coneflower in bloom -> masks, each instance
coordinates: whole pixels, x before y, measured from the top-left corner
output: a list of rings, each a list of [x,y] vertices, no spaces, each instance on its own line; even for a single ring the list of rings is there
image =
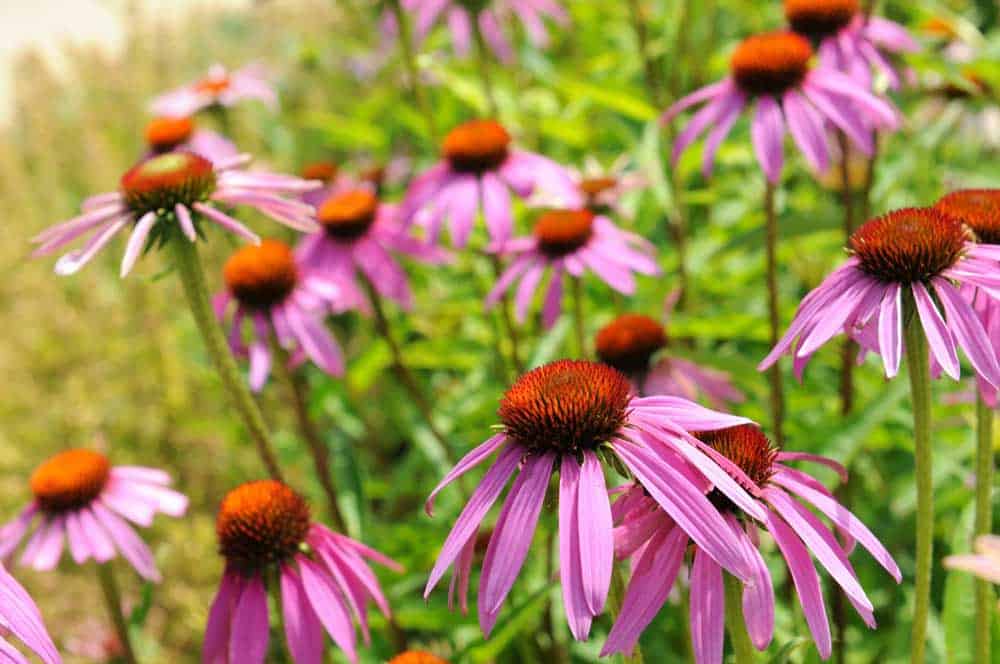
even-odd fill
[[[6,662],[16,664],[28,661],[8,639],[11,635],[32,652],[45,664],[61,664],[62,660],[45,627],[38,607],[22,586],[7,571],[0,563],[0,622],[0,657]]]
[[[301,200],[317,209],[326,200],[333,195],[358,186],[354,179],[343,172],[337,164],[327,161],[320,161],[307,164],[302,168],[300,174],[303,179],[324,183],[322,187],[305,192],[301,196]]]
[[[1000,536],[994,535],[982,535],[977,537],[974,544],[975,552],[971,554],[962,554],[949,556],[944,559],[943,563],[946,568],[969,572],[986,581],[996,584],[1000,584]]]
[[[258,64],[251,64],[236,70],[230,71],[220,63],[211,66],[205,76],[199,80],[163,94],[152,101],[151,108],[153,113],[161,116],[182,117],[193,115],[201,110],[215,106],[230,107],[247,100],[259,100],[266,104],[270,109],[275,110],[278,103],[277,94],[267,75],[264,67]]]
[[[268,651],[269,633],[268,587],[278,579],[287,647],[295,664],[314,664],[323,660],[325,630],[352,663],[358,661],[354,619],[360,627],[366,643],[370,640],[367,617],[368,602],[372,600],[386,617],[391,610],[368,560],[402,572],[400,565],[373,549],[311,521],[309,507],[300,495],[277,480],[260,480],[241,485],[224,496],[217,518],[219,549],[227,564],[220,586],[209,613],[202,655],[203,664],[263,664]]]
[[[231,303],[236,303],[229,339],[234,356],[249,358],[249,384],[254,391],[260,391],[269,375],[273,359],[269,343],[272,333],[280,346],[292,352],[288,361],[296,365],[307,358],[328,374],[338,376],[343,374],[344,366],[342,350],[321,321],[326,312],[336,313],[345,310],[341,288],[325,276],[298,260],[289,246],[279,240],[267,239],[257,245],[249,245],[238,250],[225,263],[223,271],[226,289],[215,297],[213,304],[220,321],[224,321]],[[244,323],[248,321],[252,324],[253,341],[247,347],[243,338]]]
[[[83,202],[81,215],[52,227],[32,239],[38,245],[32,256],[50,255],[80,237],[92,233],[84,246],[61,257],[56,263],[55,272],[61,275],[74,274],[88,262],[119,233],[132,228],[121,266],[121,276],[127,275],[147,246],[160,246],[174,236],[182,235],[193,242],[203,233],[202,223],[207,220],[253,243],[260,243],[257,235],[222,209],[231,206],[246,205],[294,229],[307,232],[316,229],[312,207],[287,196],[317,188],[321,184],[286,175],[241,170],[251,157],[242,154],[216,163],[193,152],[176,151],[151,157],[136,164],[122,176],[119,190],[90,197]]]
[[[876,69],[884,75],[892,88],[897,90],[901,85],[901,78],[889,57],[894,55],[919,51],[919,45],[902,25],[878,16],[866,16],[862,10],[860,0],[784,0],[785,15],[793,31],[819,43],[819,55],[822,62],[849,74],[867,88],[872,86],[872,69]]]
[[[598,359],[629,376],[636,393],[642,395],[672,395],[695,401],[703,398],[715,408],[743,401],[745,396],[733,385],[725,372],[702,367],[686,359],[663,352],[668,346],[668,337],[664,325],[652,318],[641,314],[622,314],[599,330],[594,341]]]
[[[9,557],[27,535],[36,516],[40,523],[31,536],[20,558],[21,563],[40,571],[52,570],[57,566],[67,543],[73,561],[79,565],[91,560],[103,564],[121,554],[144,579],[158,581],[159,575],[151,552],[129,523],[148,528],[158,512],[177,518],[186,512],[188,499],[169,487],[171,480],[166,472],[154,468],[112,465],[104,455],[87,449],[72,449],[50,458],[36,469],[30,479],[32,500],[15,519],[0,529],[0,559]]]
[[[709,482],[735,503],[762,521],[766,513],[732,476],[699,450],[705,446],[688,431],[711,430],[747,423],[746,419],[709,410],[677,397],[634,398],[627,377],[607,365],[586,361],[560,360],[524,373],[503,396],[498,413],[503,429],[461,459],[429,496],[425,509],[430,513],[435,496],[446,486],[499,451],[498,456],[470,498],[446,540],[425,588],[426,598],[451,566],[455,566],[449,597],[458,594],[464,611],[477,535],[482,522],[512,476],[517,473],[487,545],[478,592],[479,623],[488,636],[528,553],[553,472],[559,471],[559,563],[565,612],[574,638],[586,639],[593,619],[603,611],[612,574],[613,559],[612,516],[599,454],[615,456],[643,485],[674,522],[724,568],[745,581],[753,574],[742,551],[732,546],[728,523],[704,494]]]
[[[811,167],[818,173],[825,172],[831,160],[827,140],[827,124],[840,128],[866,155],[873,152],[872,127],[894,129],[898,126],[897,112],[889,103],[875,96],[857,81],[828,65],[813,66],[813,49],[806,38],[792,32],[775,32],[750,36],[738,46],[730,61],[731,74],[723,80],[705,87],[681,99],[664,114],[663,121],[668,121],[687,108],[705,103],[675,140],[672,156],[674,162],[702,133],[709,132],[703,153],[703,173],[707,178],[713,170],[715,154],[744,110],[753,104],[757,105],[751,124],[751,137],[757,160],[771,184],[779,182],[784,161],[783,145],[786,127]]]
[[[164,117],[156,117],[148,123],[145,130],[145,137],[148,151],[145,158],[173,151],[191,152],[205,158],[214,163],[221,163],[238,156],[239,152],[235,145],[223,136],[213,131],[197,128],[194,120],[189,117]]]
[[[850,549],[839,542],[832,531],[809,508],[827,517],[848,540],[859,542],[899,583],[901,574],[893,558],[875,536],[815,478],[786,464],[795,461],[813,461],[836,469],[846,482],[846,470],[828,458],[777,450],[757,426],[749,424],[696,435],[726,464],[727,472],[742,471],[739,481],[752,496],[763,517],[748,515],[715,488],[707,487],[709,499],[724,512],[727,526],[717,534],[748,560],[753,572],[743,591],[742,604],[746,628],[755,647],[763,651],[772,640],[774,624],[774,591],[768,567],[759,550],[759,525],[772,536],[786,562],[808,625],[821,656],[825,659],[831,654],[831,639],[820,581],[810,555],[832,576],[869,627],[875,628],[873,608],[848,558]],[[666,600],[686,556],[690,538],[648,494],[641,482],[628,486],[613,506],[616,556],[621,559],[634,558],[632,575],[619,615],[601,655],[630,651]],[[723,572],[716,562],[695,543],[690,574],[690,603],[692,640],[697,664],[721,664],[723,656],[725,600]]]
[[[543,19],[549,18],[564,26],[570,19],[558,0],[490,0],[470,3],[462,0],[411,0],[403,7],[416,16],[416,35],[418,40],[423,40],[436,23],[443,18],[451,31],[455,52],[464,57],[469,53],[477,29],[486,43],[500,61],[508,64],[513,58],[513,50],[503,30],[502,24],[505,17],[512,14],[520,19],[531,41],[536,48],[544,48],[548,43],[548,35]]]
[[[603,167],[594,157],[587,157],[581,170],[572,173],[580,194],[583,198],[583,205],[596,214],[613,215],[623,214],[622,198],[628,193],[646,186],[647,180],[642,173],[629,169],[630,159],[626,154],[616,159],[608,168]]]
[[[523,321],[538,286],[546,271],[551,271],[542,312],[543,325],[551,328],[561,313],[563,288],[566,275],[579,279],[588,270],[594,273],[613,289],[627,295],[634,294],[636,286],[633,272],[652,276],[660,273],[653,246],[638,235],[621,230],[607,217],[584,208],[551,210],[538,215],[532,236],[517,238],[491,248],[499,254],[512,256],[511,263],[500,276],[486,299],[487,306],[492,308],[519,279],[515,300],[517,318]]]
[[[406,224],[417,221],[426,227],[429,239],[436,243],[447,220],[450,224],[452,241],[458,248],[466,245],[481,209],[490,237],[495,245],[500,246],[509,239],[513,228],[511,191],[522,200],[536,193],[544,193],[565,201],[566,206],[573,207],[579,205],[579,194],[569,173],[561,166],[543,156],[511,147],[511,136],[503,126],[492,120],[473,120],[460,125],[450,131],[443,141],[442,150],[443,160],[412,181],[399,213]]]
[[[851,257],[804,298],[786,334],[757,368],[764,370],[786,353],[793,354],[796,373],[800,376],[811,355],[840,331],[857,340],[862,348],[881,355],[887,378],[897,375],[903,352],[903,328],[905,311],[914,308],[928,342],[933,360],[950,376],[957,380],[961,374],[957,348],[963,349],[977,375],[993,386],[1000,385],[1000,371],[996,350],[977,312],[962,293],[964,286],[975,287],[987,298],[1000,298],[1000,284],[996,276],[1000,245],[976,244],[970,230],[959,220],[933,208],[910,208],[894,211],[863,224],[848,240]]]
[[[445,258],[444,251],[412,236],[398,218],[398,207],[379,200],[373,188],[355,187],[333,194],[318,205],[316,217],[321,230],[303,239],[296,251],[300,262],[312,271],[326,275],[340,286],[344,294],[344,301],[353,306],[367,309],[367,296],[357,283],[358,272],[368,280],[379,295],[395,301],[406,310],[413,306],[413,298],[405,271],[392,254],[397,252],[426,263],[441,263]]]
[[[428,652],[420,651],[406,651],[389,660],[388,664],[448,664],[447,660],[441,658]]]

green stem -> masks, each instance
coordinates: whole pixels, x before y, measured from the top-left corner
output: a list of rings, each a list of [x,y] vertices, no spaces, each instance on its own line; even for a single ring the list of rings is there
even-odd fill
[[[764,206],[766,219],[766,238],[767,284],[769,319],[770,346],[774,347],[778,342],[780,333],[780,310],[777,277],[777,250],[778,230],[775,203],[776,187],[768,181],[766,185]],[[783,425],[785,409],[785,401],[783,389],[783,379],[779,364],[775,363],[768,371],[770,387],[771,428],[775,443],[779,448],[783,447],[784,441]]]
[[[342,532],[345,527],[345,522],[340,510],[330,466],[329,451],[309,413],[308,386],[303,376],[292,371],[288,365],[288,353],[278,342],[272,329],[270,341],[273,358],[272,364],[277,377],[284,385],[287,392],[291,399],[294,412],[300,433],[307,446],[312,457],[315,473],[327,500],[329,514],[333,526]]]
[[[109,615],[113,623],[123,651],[122,658],[126,664],[138,664],[135,656],[129,631],[128,623],[123,612],[120,592],[110,564],[96,564],[98,578],[103,594]]]
[[[489,112],[495,120],[499,114],[499,107],[496,99],[489,62],[489,54],[485,40],[480,29],[477,21],[473,21],[473,31],[480,77]]]
[[[574,324],[578,355],[581,360],[587,357],[587,341],[585,331],[585,326],[583,305],[582,284],[580,277],[571,277],[574,317]]]
[[[994,421],[994,412],[985,402],[980,394],[977,398],[976,414],[977,418],[976,488],[975,497],[976,512],[975,517],[975,536],[989,534],[992,529],[992,487],[994,479],[993,439]],[[994,605],[991,586],[988,581],[977,580],[975,588],[975,662],[990,662],[992,613]]]
[[[420,81],[419,69],[413,46],[410,22],[406,13],[402,8],[400,0],[391,0],[390,4],[395,15],[399,31],[399,41],[412,93],[419,109],[426,123],[431,142],[437,141],[437,132],[435,119],[428,100],[428,96]]]
[[[258,455],[272,478],[282,482],[283,478],[273,447],[269,432],[261,412],[241,375],[212,309],[196,245],[178,234],[169,241],[174,253],[176,267],[184,288],[189,305],[208,352],[212,358],[223,384],[256,446]]]
[[[507,290],[502,294],[499,306],[502,323],[508,337],[511,348],[511,361],[518,376],[526,370],[520,354],[518,330],[511,309],[511,298]],[[489,254],[495,277],[499,279],[504,270],[499,257],[495,254]],[[498,345],[497,352],[502,357],[498,337]]]
[[[930,414],[931,404],[928,345],[918,316],[914,315],[912,302],[907,301],[905,343],[911,388],[914,423],[914,444],[917,503],[916,526],[915,600],[911,642],[911,664],[923,664],[925,660],[933,559],[934,513],[932,478],[932,450],[930,436]]]
[[[628,583],[626,577],[623,566],[616,564],[614,567],[608,601],[608,607],[613,620],[617,620],[622,608]],[[631,654],[622,654],[621,657],[622,664],[643,664],[644,660],[641,646],[637,643]]]
[[[734,653],[734,664],[753,664],[755,657],[755,652],[746,629],[742,605],[742,585],[739,580],[725,572],[725,621]]]

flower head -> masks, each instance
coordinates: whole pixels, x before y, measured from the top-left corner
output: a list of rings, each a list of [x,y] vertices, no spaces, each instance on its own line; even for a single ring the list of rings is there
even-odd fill
[[[943,197],[935,204],[935,208],[950,216],[957,218],[975,233],[976,241],[987,244],[1000,244],[1000,189],[968,189],[955,191]]]
[[[830,574],[869,627],[875,628],[873,608],[848,558],[850,551],[810,508],[827,517],[847,539],[858,542],[899,582],[901,578],[898,566],[879,540],[816,479],[786,464],[798,460],[818,462],[838,470],[846,481],[846,470],[831,460],[806,454],[778,451],[756,425],[747,424],[697,434],[708,454],[748,491],[764,516],[751,516],[715,488],[708,496],[725,514],[726,528],[720,533],[734,550],[742,552],[752,568],[751,578],[744,585],[742,601],[747,630],[755,647],[763,651],[772,640],[774,625],[774,592],[770,573],[759,548],[761,528],[772,536],[788,567],[808,625],[821,656],[826,659],[831,653],[831,638],[819,580],[811,555]],[[688,549],[689,538],[649,495],[640,482],[626,487],[612,508],[615,520],[615,553],[619,559],[633,558],[633,573],[621,611],[601,654],[630,651],[671,591]],[[723,574],[718,564],[695,543],[690,579],[692,642],[698,664],[722,661],[725,616]]]
[[[898,125],[897,113],[889,103],[875,96],[856,81],[830,66],[813,66],[813,48],[807,39],[792,32],[775,32],[750,36],[738,46],[731,59],[731,73],[728,78],[697,91],[674,104],[663,117],[666,122],[687,108],[705,103],[678,137],[673,148],[673,162],[703,133],[709,132],[703,154],[703,173],[707,178],[712,172],[716,152],[744,110],[756,103],[751,129],[752,142],[758,162],[770,182],[779,182],[784,161],[783,144],[786,127],[809,164],[817,172],[826,172],[831,155],[827,141],[827,124],[839,128],[867,155],[873,151],[872,127],[895,129]]]
[[[412,181],[400,211],[401,220],[406,224],[417,222],[426,227],[430,240],[437,242],[446,221],[450,221],[452,240],[456,246],[465,247],[481,208],[493,244],[500,246],[509,239],[513,228],[511,192],[524,200],[533,194],[549,195],[567,201],[570,206],[579,204],[580,196],[569,173],[559,165],[542,156],[513,148],[510,133],[494,120],[474,120],[460,125],[450,131],[442,143],[442,161]]]
[[[888,213],[865,223],[854,233],[847,244],[852,257],[803,300],[789,330],[759,366],[762,370],[772,365],[783,354],[792,352],[799,376],[813,353],[840,331],[857,340],[864,350],[881,354],[887,378],[897,375],[903,350],[903,325],[909,310],[914,312],[928,340],[933,361],[946,373],[957,380],[961,372],[956,349],[963,348],[977,375],[993,386],[1000,385],[1000,368],[992,342],[979,316],[961,290],[970,288],[989,300],[1000,299],[1000,288],[995,278],[996,260],[1000,259],[1000,246],[974,243],[972,234],[962,221],[933,208],[908,208]]]
[[[341,376],[344,368],[342,353],[336,341],[324,327],[321,317],[328,312],[340,312],[347,307],[341,288],[326,276],[303,264],[289,246],[278,240],[268,239],[257,245],[249,245],[235,252],[226,262],[223,271],[226,289],[215,298],[215,309],[220,320],[224,320],[231,303],[236,303],[229,340],[235,356],[249,358],[249,384],[254,391],[260,390],[266,382],[273,359],[270,344],[272,334],[281,347],[292,352],[288,362],[297,365],[307,358],[330,375]],[[242,334],[244,323],[250,321],[253,339],[248,348],[244,343]]]
[[[388,664],[448,664],[447,661],[430,653],[422,651],[406,651],[389,660]]]
[[[53,570],[58,564],[67,541],[73,562],[80,564],[92,559],[103,565],[120,554],[147,580],[158,581],[159,575],[151,553],[128,522],[144,527],[151,526],[155,515],[161,513],[180,518],[186,511],[188,502],[185,496],[169,488],[171,478],[165,472],[152,468],[112,465],[105,455],[86,449],[74,449],[60,453],[41,464],[31,475],[29,483],[33,498],[17,518],[0,528],[0,559],[10,556],[27,534],[37,516],[40,522],[21,556],[21,563],[40,571]]]
[[[499,451],[498,456],[454,524],[426,585],[425,596],[431,592],[451,565],[456,566],[449,597],[457,592],[464,610],[479,528],[513,474],[517,474],[486,547],[478,599],[480,626],[488,635],[526,557],[544,503],[547,486],[554,471],[559,471],[558,521],[563,598],[571,631],[577,639],[586,639],[593,618],[603,611],[612,572],[612,517],[599,455],[613,455],[649,489],[649,494],[694,541],[701,542],[719,564],[741,578],[749,578],[750,571],[741,553],[722,544],[719,535],[728,524],[704,494],[711,482],[701,473],[708,472],[726,497],[761,518],[765,515],[739,483],[698,450],[702,444],[688,431],[713,430],[747,421],[702,408],[690,402],[672,397],[636,398],[626,377],[608,365],[584,361],[563,360],[541,366],[522,375],[505,393],[498,410],[502,430],[464,457],[433,491],[426,504],[429,513],[436,495],[451,482]]]
[[[145,158],[169,152],[179,151],[194,153],[214,163],[222,163],[238,156],[239,152],[233,143],[218,133],[197,128],[195,121],[189,117],[170,117],[164,116],[155,118],[148,123],[144,132],[147,145],[149,151]]]
[[[324,629],[352,662],[357,662],[356,636],[353,621],[357,621],[368,644],[367,603],[372,600],[387,617],[389,613],[388,603],[367,561],[371,560],[401,572],[399,565],[376,551],[311,521],[308,503],[285,484],[271,479],[246,483],[229,492],[222,501],[217,518],[218,549],[226,562],[224,576],[210,611],[203,650],[203,662],[263,662],[268,651],[269,627],[267,586],[276,576],[279,580],[286,641],[293,660],[301,664],[318,661],[324,648]]]
[[[591,270],[616,291],[630,295],[635,292],[634,272],[652,276],[660,273],[653,246],[638,235],[620,229],[608,218],[584,208],[547,210],[537,217],[532,236],[517,238],[494,248],[500,253],[510,255],[513,259],[486,298],[487,306],[492,308],[516,281],[520,280],[515,299],[517,318],[523,321],[542,277],[547,270],[551,273],[542,311],[545,327],[552,327],[561,312],[563,286],[567,274],[575,278],[582,277],[585,271]]]
[[[946,557],[943,562],[946,568],[969,572],[984,580],[995,584],[1000,583],[1000,537],[993,535],[983,535],[976,538],[974,547],[975,552],[971,554],[954,555]]]
[[[587,157],[581,170],[571,172],[583,201],[583,205],[596,214],[612,216],[625,214],[622,203],[625,195],[632,191],[643,188],[647,185],[647,179],[639,172],[629,168],[630,162],[628,157],[623,155],[617,159],[607,168],[602,165],[593,157]],[[561,201],[554,202],[544,201],[539,204],[561,205]]]
[[[254,99],[261,101],[273,110],[277,108],[277,94],[262,66],[254,64],[232,71],[227,70],[222,64],[212,65],[204,77],[194,82],[168,92],[154,99],[151,104],[151,111],[157,115],[175,117],[187,117],[201,110],[215,106],[230,107],[242,101]]]
[[[320,184],[285,175],[240,170],[250,157],[241,155],[214,163],[194,152],[174,151],[154,156],[139,162],[122,176],[118,191],[96,195],[82,202],[83,214],[48,229],[32,239],[39,245],[33,253],[36,257],[52,254],[81,236],[93,233],[84,246],[61,257],[54,268],[58,275],[68,275],[77,272],[119,233],[128,228],[132,228],[121,266],[121,277],[128,275],[146,246],[157,246],[181,235],[193,242],[203,233],[202,224],[207,220],[253,243],[260,243],[259,237],[223,209],[230,206],[247,205],[289,227],[304,231],[314,230],[316,224],[310,217],[313,208],[286,196],[316,188]]]

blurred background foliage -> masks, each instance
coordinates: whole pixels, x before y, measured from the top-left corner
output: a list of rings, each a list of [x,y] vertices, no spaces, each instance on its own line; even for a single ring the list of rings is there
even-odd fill
[[[225,490],[262,474],[252,448],[229,409],[185,307],[165,256],[148,256],[125,282],[117,278],[118,251],[108,251],[73,279],[55,277],[50,260],[28,261],[28,238],[55,221],[71,216],[85,195],[110,189],[140,154],[150,96],[197,77],[212,63],[264,62],[273,72],[282,100],[280,113],[247,104],[232,113],[236,142],[262,162],[290,172],[318,159],[332,159],[350,171],[393,161],[419,171],[438,151],[409,95],[397,50],[379,39],[376,8],[365,0],[280,0],[241,10],[190,9],[166,22],[153,21],[137,2],[126,9],[127,38],[118,56],[79,46],[69,52],[69,70],[56,75],[41,58],[26,52],[16,65],[12,122],[0,131],[0,211],[6,231],[0,252],[0,319],[4,328],[0,357],[0,517],[9,518],[28,497],[28,473],[49,454],[69,446],[96,445],[120,462],[166,467],[193,502],[185,520],[161,520],[146,534],[166,579],[154,589],[123,575],[141,657],[148,662],[197,662],[206,613],[222,569],[214,538],[214,511]],[[766,380],[753,367],[767,351],[761,204],[764,183],[753,160],[745,121],[722,147],[714,180],[701,179],[697,149],[680,160],[674,191],[662,173],[667,138],[657,123],[658,106],[725,74],[731,48],[748,33],[782,25],[781,3],[738,0],[639,0],[650,30],[649,52],[660,68],[657,88],[647,89],[628,3],[571,0],[572,29],[554,31],[553,45],[543,53],[520,43],[516,66],[494,69],[501,117],[520,143],[572,166],[591,155],[606,164],[625,154],[652,184],[626,201],[633,218],[620,219],[655,242],[666,275],[642,281],[634,299],[615,298],[602,284],[587,282],[585,308],[589,334],[626,309],[662,317],[665,297],[679,285],[677,246],[667,220],[681,212],[689,228],[687,307],[669,320],[674,352],[729,371],[748,398],[736,411],[766,422]],[[405,575],[381,574],[396,613],[396,630],[374,615],[374,642],[363,661],[384,662],[406,641],[458,662],[545,662],[555,648],[568,649],[574,662],[595,661],[609,623],[599,619],[589,643],[572,643],[563,621],[557,586],[547,582],[542,534],[491,639],[484,642],[473,617],[448,612],[443,590],[424,602],[420,592],[438,549],[462,504],[459,490],[446,491],[432,520],[420,504],[454,459],[488,436],[508,377],[498,369],[493,320],[481,307],[491,271],[473,256],[462,256],[451,266],[410,270],[418,298],[413,313],[391,312],[393,328],[431,400],[451,449],[440,449],[389,370],[390,354],[368,320],[351,315],[330,322],[349,355],[348,375],[339,382],[308,369],[313,412],[331,449],[351,533],[406,564]],[[871,195],[871,212],[932,202],[947,189],[1000,184],[1000,32],[995,1],[893,1],[880,3],[880,11],[912,28],[926,48],[910,60],[915,84],[896,97],[908,121],[901,132],[883,141]],[[788,375],[788,446],[835,457],[854,470],[845,498],[887,545],[911,579],[914,496],[906,380],[886,382],[872,360],[856,372],[858,409],[846,419],[839,414],[839,351],[832,343],[820,352],[800,385]],[[837,177],[814,178],[793,155],[780,194],[782,320],[790,321],[796,302],[844,257]],[[972,409],[956,398],[969,385],[935,384],[937,556],[970,549]],[[75,652],[100,651],[108,633],[89,571],[67,564],[56,574],[16,571],[37,597],[57,642]],[[880,630],[870,633],[853,614],[849,617],[847,662],[905,662],[911,601],[908,583],[898,587],[863,553],[852,560],[877,609]],[[488,110],[474,62],[454,59],[446,32],[437,30],[423,47],[418,61],[439,131]],[[971,663],[972,579],[937,568],[930,661]],[[318,517],[323,503],[281,387],[272,381],[262,397],[292,483],[313,498]],[[686,612],[673,602],[642,638],[649,662],[687,661]],[[796,605],[780,600],[777,636],[762,662],[818,662]],[[532,364],[575,353],[566,320],[545,334],[534,319],[523,333]],[[219,267],[234,244],[217,232],[205,257],[214,288],[220,287]],[[554,622],[559,642],[550,644],[544,625]],[[776,582],[784,584],[784,567],[773,566]]]

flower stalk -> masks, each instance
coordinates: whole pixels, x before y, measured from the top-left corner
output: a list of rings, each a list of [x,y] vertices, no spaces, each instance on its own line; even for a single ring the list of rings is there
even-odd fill
[[[584,359],[587,355],[587,343],[585,331],[582,288],[582,283],[580,277],[574,277],[571,279],[573,300],[574,324],[577,348],[579,358]]]
[[[777,344],[780,337],[780,313],[777,274],[777,247],[778,231],[775,204],[776,186],[767,181],[765,191],[764,204],[766,223],[765,231],[766,255],[766,277],[768,300],[770,344],[772,348]],[[785,401],[783,389],[783,378],[779,367],[776,363],[768,369],[770,388],[770,407],[774,442],[779,448],[784,446],[784,435],[783,426],[785,411]]]
[[[976,456],[975,526],[974,533],[977,536],[988,534],[992,531],[992,489],[994,478],[993,442],[994,424],[994,413],[979,393],[977,397],[976,414],[977,451]],[[991,627],[994,604],[991,583],[978,578],[975,583],[975,626],[974,661],[989,662],[991,653]]]
[[[398,26],[400,46],[412,95],[426,123],[429,137],[432,142],[436,142],[438,136],[435,119],[428,100],[428,95],[421,82],[412,36],[411,27],[407,14],[403,9],[400,0],[390,0],[390,5]]]
[[[96,564],[97,574],[109,615],[114,625],[122,650],[121,657],[126,664],[137,664],[137,660],[132,646],[128,623],[122,609],[121,595],[110,564]]]
[[[725,577],[725,618],[726,626],[734,653],[734,664],[753,664],[755,658],[754,649],[746,629],[742,605],[742,584],[734,577],[728,573],[724,573]]]

